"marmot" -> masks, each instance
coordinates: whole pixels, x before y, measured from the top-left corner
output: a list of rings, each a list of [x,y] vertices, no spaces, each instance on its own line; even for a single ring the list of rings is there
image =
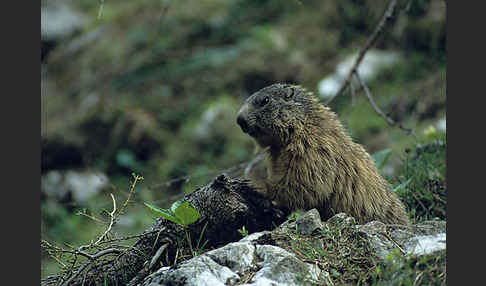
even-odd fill
[[[249,178],[255,188],[260,189],[264,195],[273,201],[280,207],[286,208],[290,211],[316,209],[320,212],[322,219],[326,220],[336,213],[343,212],[354,217],[359,224],[375,220],[390,224],[408,225],[408,216],[404,206],[396,194],[390,191],[391,186],[380,174],[370,156],[362,146],[354,142],[346,133],[336,114],[316,100],[312,93],[299,86],[287,84],[273,84],[254,93],[247,99],[237,115],[237,122],[243,131],[255,139],[259,146],[265,149],[266,154],[264,159],[266,174],[261,173],[262,168],[255,168],[256,172],[250,173]]]

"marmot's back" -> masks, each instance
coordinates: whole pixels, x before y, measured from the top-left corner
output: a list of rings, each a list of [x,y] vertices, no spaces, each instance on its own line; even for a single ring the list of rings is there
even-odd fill
[[[265,195],[275,201],[279,206],[288,208],[289,210],[317,208],[324,220],[336,213],[344,212],[355,217],[358,222],[362,223],[377,219],[385,223],[408,224],[408,216],[403,205],[397,196],[390,191],[390,185],[383,179],[369,155],[361,145],[353,142],[346,134],[335,113],[318,102],[312,94],[299,86],[284,84],[274,84],[255,93],[247,99],[238,114],[237,121],[243,131],[253,137],[260,146],[268,149],[265,161],[267,173],[265,177],[258,173],[256,177],[250,173],[249,178],[257,188],[262,189]]]

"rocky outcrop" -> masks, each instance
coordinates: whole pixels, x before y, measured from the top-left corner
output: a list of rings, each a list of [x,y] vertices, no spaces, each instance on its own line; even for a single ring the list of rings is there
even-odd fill
[[[221,248],[211,251],[173,267],[164,267],[146,278],[144,282],[138,285],[144,286],[167,285],[209,285],[213,286],[224,285],[309,285],[318,279],[322,271],[315,265],[301,261],[296,256],[282,248],[271,245],[260,245],[255,241],[266,232],[255,234],[238,242],[231,243]]]
[[[289,220],[273,231],[266,231],[254,233],[237,242],[231,243],[171,267],[163,267],[150,275],[139,285],[144,286],[167,285],[303,285],[327,284],[334,285],[328,273],[307,259],[304,260],[290,250],[285,249],[275,242],[282,233],[294,228],[297,235],[304,236],[322,235],[325,224],[350,226],[367,239],[375,256],[377,264],[385,264],[390,253],[397,250],[405,257],[428,255],[446,249],[446,221],[428,221],[408,226],[396,225],[386,225],[378,221],[374,221],[363,225],[356,225],[355,219],[343,213],[337,214],[326,222],[322,222],[317,211],[313,209],[300,216],[295,220]]]

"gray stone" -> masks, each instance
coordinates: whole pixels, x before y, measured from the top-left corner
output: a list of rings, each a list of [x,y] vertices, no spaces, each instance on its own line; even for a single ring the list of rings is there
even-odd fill
[[[41,7],[41,36],[43,40],[58,40],[67,37],[71,35],[86,22],[86,17],[82,14],[74,9],[71,1],[54,1],[46,1],[46,4]]]
[[[163,267],[146,278],[142,285],[188,285],[211,286],[225,285],[228,282],[235,282],[239,279],[238,275],[226,267],[218,264],[206,255],[202,255],[184,262],[174,267]]]
[[[255,247],[253,244],[245,242],[236,242],[222,247],[218,249],[207,252],[206,255],[208,256],[219,264],[225,266],[229,268],[233,271],[239,274],[243,273],[250,270],[254,267],[255,251]]]
[[[321,270],[315,265],[307,263],[301,261],[291,253],[279,247],[268,245],[255,245],[247,240],[231,243],[218,249],[210,251],[202,255],[183,262],[176,266],[172,267],[163,267],[146,278],[143,283],[138,285],[150,286],[161,285],[190,285],[194,286],[219,285],[233,285],[239,282],[242,276],[249,272],[255,271],[253,278],[248,283],[240,285],[310,285],[322,275]]]
[[[302,262],[289,252],[279,247],[268,245],[257,245],[256,254],[262,261],[258,263],[261,268],[249,283],[242,285],[308,285],[316,281],[319,277],[321,270],[315,265]]]
[[[257,240],[261,237],[266,234],[271,234],[271,232],[269,231],[264,231],[260,232],[256,232],[248,235],[240,240],[240,242],[253,242]]]
[[[338,213],[329,219],[328,222],[335,224],[339,224],[354,225],[356,224],[356,222],[355,218],[345,213]]]
[[[386,225],[378,221],[374,221],[363,225],[358,225],[357,228],[360,232],[366,235],[370,242],[372,248],[379,258],[385,261],[390,252],[395,249],[399,249],[404,255],[423,255],[446,249],[446,222],[442,221],[427,221],[412,225],[407,226],[393,225]]]
[[[51,170],[41,177],[41,190],[50,198],[59,200],[65,197],[70,191],[74,201],[81,203],[85,202],[101,191],[104,188],[109,187],[109,180],[107,176],[101,172],[79,171],[70,170],[66,171]]]
[[[313,210],[308,211],[302,215],[297,218],[296,223],[297,229],[297,233],[301,235],[309,235],[313,233],[316,229],[321,229],[323,226],[319,213],[316,209],[311,209]]]
[[[446,249],[446,233],[439,233],[435,235],[416,236],[410,239],[404,244],[404,248],[408,255],[414,255],[418,256],[430,254],[434,252]]]
[[[314,285],[318,282],[325,285],[333,285],[329,273],[320,269],[317,265],[300,260],[292,253],[280,247],[263,244],[262,236],[273,234],[269,231],[251,234],[237,242],[228,244],[218,249],[213,250],[172,267],[163,267],[146,278],[140,285],[146,286],[167,285],[189,285],[193,286],[210,285],[242,285],[246,286],[287,285]],[[446,223],[438,221],[429,221],[407,226],[395,225],[387,225],[378,221],[373,221],[363,225],[356,225],[354,218],[344,213],[340,213],[330,218],[328,222],[335,224],[343,224],[354,227],[368,238],[372,248],[378,257],[385,263],[391,251],[398,249],[405,255],[422,255],[446,249],[445,232]],[[311,235],[313,231],[323,225],[316,210],[310,210],[295,221],[288,221],[282,225],[290,224],[302,234]],[[280,228],[275,231],[279,232]]]
[[[363,225],[357,225],[357,230],[366,235],[371,245],[371,248],[380,259],[385,260],[391,250],[395,248],[393,242],[388,239],[385,234],[386,232],[386,226],[384,223],[377,221],[373,221]]]

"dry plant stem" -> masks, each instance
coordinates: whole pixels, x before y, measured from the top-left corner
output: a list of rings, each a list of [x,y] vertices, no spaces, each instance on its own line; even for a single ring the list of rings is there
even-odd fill
[[[113,202],[113,209],[111,213],[109,213],[110,217],[110,223],[108,227],[104,233],[98,239],[94,244],[94,245],[98,245],[107,235],[111,230],[113,225],[114,225],[116,217],[115,218],[116,209],[117,211],[116,205],[116,201],[113,195],[114,194],[110,194]]]
[[[390,126],[396,126],[397,122],[396,122],[384,114],[374,101],[369,90],[367,86],[360,76],[357,70],[354,74],[359,82],[361,87],[365,92],[365,94],[368,99],[370,103],[370,104],[376,113],[382,117]],[[405,133],[410,136],[413,132],[412,130],[404,127],[400,124],[398,127]]]
[[[58,284],[67,285],[79,277],[79,275],[83,272],[98,259],[109,254],[118,254],[123,253],[122,249],[118,246],[113,247],[100,250],[93,254],[84,251],[98,247],[102,244],[129,239],[134,238],[138,238],[151,233],[152,232],[125,238],[120,238],[108,240],[107,238],[113,227],[116,223],[118,216],[123,213],[128,204],[129,203],[135,188],[137,181],[142,180],[144,177],[133,174],[134,180],[131,184],[128,196],[121,209],[118,209],[114,195],[110,193],[113,205],[113,210],[109,213],[110,221],[108,226],[101,236],[95,241],[91,240],[90,244],[83,245],[76,249],[75,247],[69,246],[72,250],[63,249],[59,247],[51,245],[50,243],[44,240],[41,241],[41,245],[48,250],[50,256],[60,263],[64,268],[68,267],[52,253],[60,253],[58,254],[67,253],[72,254],[74,258],[69,275],[65,278],[61,277]],[[71,270],[76,264],[78,255],[87,258],[89,261],[80,265],[76,272]],[[78,215],[83,215],[92,219],[97,222],[106,223],[98,219],[83,212],[79,212]],[[86,279],[86,272],[83,279]]]
[[[383,232],[383,233],[387,238],[388,239],[398,248],[403,255],[407,254],[406,253],[400,246],[397,242],[392,239],[392,238],[387,232]]]
[[[165,243],[167,244],[162,245],[157,251],[155,255],[153,256],[149,265],[149,269],[152,269],[156,262],[157,262],[164,251],[169,245],[169,243]]]
[[[101,224],[105,224],[107,223],[93,216],[89,215],[85,212],[84,211],[82,212],[80,211],[76,214],[79,215],[84,216],[89,218],[96,222],[100,223]]]
[[[260,194],[252,189],[245,180],[234,180],[223,174],[215,179],[209,184],[198,189],[184,198],[201,213],[201,221],[191,225],[185,230],[180,226],[162,218],[157,219],[152,226],[143,233],[138,241],[133,244],[129,249],[124,250],[118,246],[109,244],[105,249],[97,249],[92,254],[85,249],[81,249],[82,253],[77,248],[67,249],[76,261],[71,268],[51,278],[41,279],[41,285],[103,285],[104,281],[113,282],[130,281],[127,285],[138,285],[150,272],[149,266],[156,268],[159,262],[166,266],[170,265],[169,261],[174,261],[174,264],[182,258],[186,258],[178,242],[186,237],[195,237],[204,230],[204,239],[210,242],[207,247],[217,247],[241,239],[240,234],[236,231],[243,223],[247,226],[250,233],[272,228],[274,224],[279,224],[283,222],[288,214],[283,210],[277,209],[272,206],[271,201],[267,200]],[[62,253],[62,249],[43,241],[41,245],[53,254]],[[93,240],[89,245],[92,250],[108,243],[105,233],[103,239],[97,239],[98,245]],[[87,261],[78,261],[82,257],[87,257]],[[191,253],[198,253],[199,248],[195,248]],[[113,216],[117,215],[118,211],[111,211]],[[117,205],[113,204],[115,210]]]
[[[104,6],[104,0],[100,0],[100,5],[98,13],[98,19],[101,19],[102,14]]]
[[[109,213],[110,219],[110,223],[108,227],[102,235],[98,239],[96,242],[92,242],[88,245],[84,245],[79,247],[77,251],[59,250],[61,252],[67,253],[71,253],[75,255],[80,255],[86,257],[91,261],[81,265],[78,271],[73,274],[63,285],[67,285],[80,274],[84,271],[85,268],[91,264],[91,262],[105,255],[112,253],[119,253],[122,251],[115,248],[111,248],[100,251],[93,255],[87,253],[82,250],[91,248],[98,245],[101,241],[102,242],[111,230],[115,222],[116,218],[115,214],[117,210],[116,201],[113,195],[114,194],[110,194],[113,202],[113,210]]]
[[[397,0],[390,0],[386,10],[378,25],[376,27],[374,31],[360,51],[357,58],[343,84],[337,93],[326,101],[324,105],[328,105],[332,100],[343,92],[348,86],[352,80],[352,76],[357,70],[366,53],[370,48],[376,41],[392,18],[397,8]]]
[[[376,104],[373,99],[369,90],[367,86],[360,76],[359,76],[358,72],[355,72],[354,74],[359,82],[361,87],[365,92],[365,94],[369,101],[371,105],[375,112],[388,122],[387,123],[391,125],[395,125],[395,122],[390,118],[385,115]]]
[[[121,208],[119,212],[119,214],[123,214],[125,210],[125,209],[130,201],[131,198],[133,193],[134,193],[135,186],[137,182],[137,181],[145,179],[141,176],[135,175],[133,175],[134,179],[134,182],[130,184],[130,188],[128,196],[126,200]]]
[[[90,263],[86,263],[82,265],[74,275],[70,275],[72,276],[61,285],[63,285],[67,286],[74,279],[82,272],[83,272],[85,268],[89,265],[90,265]]]

